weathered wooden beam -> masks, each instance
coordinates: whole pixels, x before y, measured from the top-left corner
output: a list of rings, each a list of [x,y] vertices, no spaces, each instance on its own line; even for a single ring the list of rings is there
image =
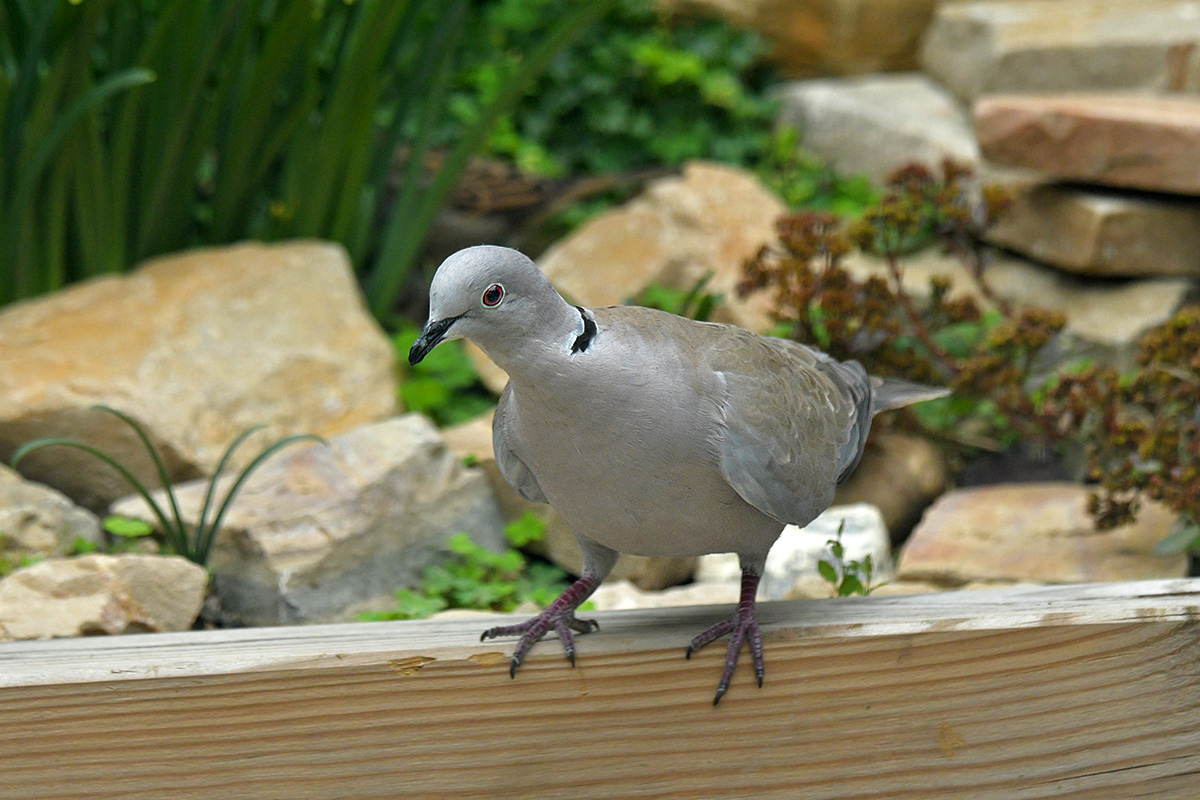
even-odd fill
[[[761,604],[767,667],[765,688],[758,689],[746,664],[719,706],[710,705],[725,647],[717,643],[685,662],[682,649],[690,637],[731,609],[715,607],[596,614],[603,631],[579,639],[579,667],[568,667],[555,640],[539,645],[513,681],[506,672],[511,643],[478,642],[481,620],[361,624],[10,643],[0,645],[0,797],[33,799],[432,798],[1019,798],[1200,798],[1200,580],[1171,581]]]

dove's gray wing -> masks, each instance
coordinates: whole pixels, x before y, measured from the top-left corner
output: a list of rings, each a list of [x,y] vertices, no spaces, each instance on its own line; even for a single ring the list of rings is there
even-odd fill
[[[727,389],[723,410],[724,433],[720,444],[719,467],[724,478],[744,500],[781,523],[807,524],[832,502],[835,485],[853,470],[860,457],[870,422],[870,383],[863,368],[855,362],[842,363],[794,342],[780,339],[737,336],[713,351],[713,365]]]
[[[548,502],[536,477],[523,461],[514,453],[510,445],[513,408],[511,383],[502,392],[493,420],[493,442],[495,457],[500,473],[513,489],[524,498],[533,502],[544,503]]]

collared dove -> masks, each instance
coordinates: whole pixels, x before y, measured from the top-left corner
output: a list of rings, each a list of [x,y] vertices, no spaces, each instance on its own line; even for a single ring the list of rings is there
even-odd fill
[[[414,365],[441,341],[466,337],[482,348],[510,377],[493,419],[493,441],[498,468],[509,484],[527,500],[552,504],[576,536],[584,558],[580,578],[540,614],[521,624],[491,628],[481,638],[520,635],[509,669],[513,676],[531,647],[551,630],[557,634],[572,665],[576,657],[572,632],[585,633],[599,628],[595,622],[577,619],[574,613],[606,577],[620,552],[649,556],[693,556],[717,552],[737,552],[742,568],[741,600],[734,614],[697,635],[686,649],[687,656],[723,635],[731,635],[714,705],[728,689],[743,644],[748,642],[760,687],[763,679],[762,640],[755,617],[755,595],[768,551],[787,524],[806,525],[831,504],[835,488],[858,464],[874,412],[944,395],[945,390],[869,377],[858,362],[843,362],[794,341],[759,336],[734,326],[694,321],[658,310],[629,306],[588,309],[569,305],[530,259],[511,248],[480,246],[459,251],[442,262],[431,283],[429,320],[408,355]]]

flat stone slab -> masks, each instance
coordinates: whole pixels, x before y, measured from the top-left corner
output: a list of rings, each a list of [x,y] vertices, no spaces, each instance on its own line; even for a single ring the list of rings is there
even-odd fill
[[[976,129],[983,157],[996,165],[1032,169],[1050,177],[1120,187],[1200,196],[1200,98],[1089,94],[1085,95],[1006,95],[981,98],[975,108]]]
[[[1187,571],[1186,556],[1161,557],[1154,554],[1154,545],[1168,534],[1176,515],[1160,503],[1145,501],[1134,523],[1098,532],[1086,510],[1089,487],[1066,483],[1029,483],[1000,485],[957,490],[945,494],[928,511],[900,553],[897,578],[953,586],[981,580],[1034,581],[1054,583],[1137,580],[1155,577],[1182,577]]]
[[[942,3],[923,42],[921,58],[925,70],[962,98],[971,99],[992,92],[1021,93],[1106,90],[1171,91],[1200,91],[1200,2],[1193,0],[1012,0],[1008,1]]]
[[[1091,276],[1120,277],[1200,276],[1200,201],[1169,195],[1100,189],[1027,177],[988,175],[987,182],[1007,188],[1013,200],[1012,206],[987,235],[988,241],[1068,271]]]

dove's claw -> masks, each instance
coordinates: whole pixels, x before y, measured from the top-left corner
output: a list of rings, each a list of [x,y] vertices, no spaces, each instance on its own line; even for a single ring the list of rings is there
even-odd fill
[[[550,631],[554,631],[562,643],[567,660],[574,666],[576,653],[572,631],[584,634],[600,629],[598,623],[592,620],[580,620],[575,617],[574,611],[594,590],[598,581],[585,577],[575,582],[553,603],[536,616],[522,623],[506,626],[499,626],[483,631],[481,641],[491,638],[516,635],[520,636],[510,663],[510,677],[514,678],[517,670],[532,647]]]
[[[755,672],[759,688],[763,685],[764,667],[762,638],[755,616],[755,594],[760,576],[744,571],[742,581],[742,597],[737,610],[732,618],[719,622],[696,636],[686,649],[686,657],[720,637],[729,633],[730,637],[723,673],[713,703],[717,704],[726,692],[735,670],[743,644],[748,644],[754,663]]]

